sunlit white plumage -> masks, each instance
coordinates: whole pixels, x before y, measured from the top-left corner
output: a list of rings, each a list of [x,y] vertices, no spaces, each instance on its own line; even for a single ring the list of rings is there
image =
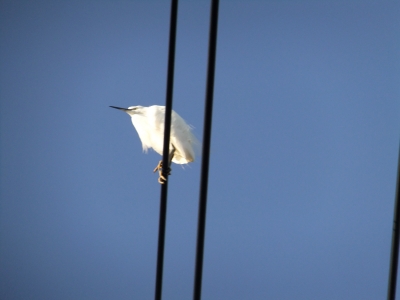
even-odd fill
[[[127,108],[123,108],[112,106],[111,107],[124,111],[131,116],[131,120],[140,138],[144,152],[151,148],[162,156],[163,154],[164,126],[165,106],[160,106],[154,105],[149,107],[137,106],[131,106]],[[198,145],[198,141],[191,131],[191,127],[174,111],[172,111],[171,120],[170,146],[169,151],[170,156],[169,161],[179,164],[186,164],[195,161],[195,146]],[[160,169],[160,163],[157,169]],[[159,177],[162,178],[161,172]]]

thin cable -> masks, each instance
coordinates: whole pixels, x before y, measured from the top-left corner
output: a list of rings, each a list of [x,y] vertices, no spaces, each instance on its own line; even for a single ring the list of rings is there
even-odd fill
[[[176,36],[177,20],[178,0],[171,0],[170,32],[168,64],[166,99],[165,117],[164,132],[163,155],[163,163],[162,174],[167,179],[165,183],[161,185],[160,207],[159,226],[158,248],[157,257],[156,281],[155,292],[155,300],[161,300],[162,294],[163,265],[164,257],[165,233],[166,222],[167,202],[168,181],[169,157],[170,132],[172,107],[174,72],[175,48]]]
[[[394,212],[394,216],[392,238],[391,255],[389,276],[388,291],[388,295],[387,300],[395,300],[396,292],[397,276],[399,253],[399,246],[400,228],[399,224],[400,210],[400,147],[399,149],[398,166],[397,175],[396,194]]]
[[[198,225],[196,253],[195,274],[193,300],[201,300],[202,275],[203,267],[204,247],[205,231],[206,213],[207,197],[210,149],[211,137],[212,118],[213,98],[214,88],[215,68],[216,54],[217,34],[218,16],[219,0],[212,0],[211,5],[210,30],[209,35],[208,67],[207,74],[207,80],[205,106],[204,129],[203,137],[202,160],[201,177],[199,203]]]

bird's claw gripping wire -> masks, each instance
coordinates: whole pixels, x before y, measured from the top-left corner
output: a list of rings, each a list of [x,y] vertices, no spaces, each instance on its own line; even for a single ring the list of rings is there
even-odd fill
[[[161,160],[153,171],[154,174],[158,169],[159,173],[159,176],[158,181],[160,184],[164,184],[167,180],[165,176],[163,175],[162,160]],[[171,175],[171,170],[169,167],[166,171],[168,175]]]

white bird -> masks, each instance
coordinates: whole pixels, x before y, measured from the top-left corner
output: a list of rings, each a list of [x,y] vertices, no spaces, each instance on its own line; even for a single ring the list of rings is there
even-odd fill
[[[149,107],[137,106],[131,106],[127,108],[123,108],[112,106],[110,107],[124,111],[131,116],[131,121],[137,132],[142,143],[143,151],[147,152],[148,148],[153,148],[158,154],[163,155],[164,128],[165,106],[154,105]],[[191,127],[174,111],[172,109],[171,122],[169,157],[169,165],[167,171],[169,175],[171,161],[177,164],[187,164],[195,160],[195,148],[200,144],[191,131]],[[166,180],[162,173],[162,159],[154,170],[154,172],[159,171],[159,178],[158,180],[162,185]]]

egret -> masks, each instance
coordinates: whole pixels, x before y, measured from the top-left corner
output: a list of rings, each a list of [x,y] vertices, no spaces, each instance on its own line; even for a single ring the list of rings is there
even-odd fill
[[[150,148],[162,156],[163,154],[164,126],[165,110],[165,106],[154,105],[149,107],[137,106],[132,106],[125,108],[110,106],[110,107],[124,111],[129,115],[142,143],[143,151],[146,152]],[[178,164],[187,164],[195,160],[195,148],[199,143],[198,141],[191,131],[191,127],[172,109],[169,154],[169,163],[167,171],[169,175],[171,162]],[[166,180],[162,173],[162,159],[156,167],[153,172],[159,171],[159,183],[164,184]]]

